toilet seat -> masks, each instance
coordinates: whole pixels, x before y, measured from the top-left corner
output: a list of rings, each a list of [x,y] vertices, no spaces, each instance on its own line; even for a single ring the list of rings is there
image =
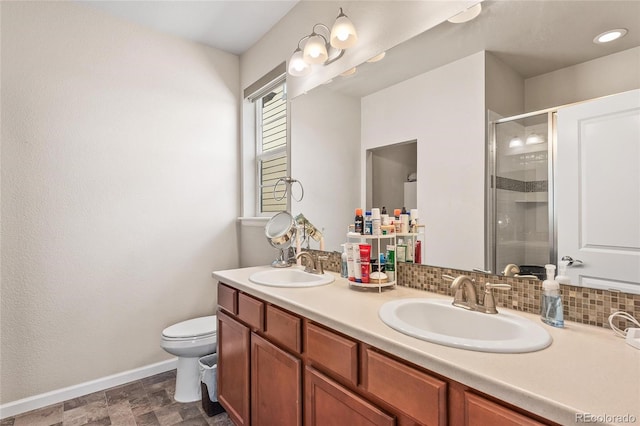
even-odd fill
[[[216,335],[217,326],[216,315],[201,317],[188,320],[175,324],[166,328],[162,332],[162,338],[165,340],[185,340],[202,339]]]

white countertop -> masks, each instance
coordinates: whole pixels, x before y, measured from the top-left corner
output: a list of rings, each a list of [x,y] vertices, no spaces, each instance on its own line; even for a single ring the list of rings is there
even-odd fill
[[[213,277],[240,290],[334,329],[394,355],[548,419],[565,425],[578,423],[575,415],[587,413],[605,420],[596,424],[629,424],[629,420],[618,416],[635,417],[635,423],[640,424],[640,351],[625,343],[623,339],[615,336],[611,330],[569,322],[561,329],[543,325],[553,337],[552,346],[540,351],[521,354],[505,354],[478,352],[438,345],[407,336],[388,327],[378,318],[378,310],[384,302],[401,298],[447,298],[436,294],[399,286],[379,293],[372,289],[363,290],[349,288],[348,281],[335,274],[336,280],[331,284],[309,288],[289,288],[267,287],[250,282],[249,278],[253,273],[271,268],[266,266],[213,272]],[[537,315],[500,308],[537,322],[541,322]]]

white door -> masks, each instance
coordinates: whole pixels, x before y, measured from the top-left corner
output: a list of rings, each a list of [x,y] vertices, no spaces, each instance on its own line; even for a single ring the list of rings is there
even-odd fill
[[[572,284],[596,288],[615,288],[634,293],[640,293],[640,89],[561,109],[557,114],[556,178],[555,193],[557,218],[558,260],[565,256],[581,260],[585,263],[566,269]]]

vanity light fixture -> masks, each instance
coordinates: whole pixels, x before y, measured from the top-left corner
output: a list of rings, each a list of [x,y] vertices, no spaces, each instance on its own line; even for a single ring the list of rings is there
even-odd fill
[[[545,141],[543,137],[535,133],[531,133],[526,139],[526,145],[530,145],[543,143]]]
[[[308,75],[311,71],[311,65],[327,65],[342,57],[345,49],[352,47],[357,43],[358,38],[355,28],[350,20],[343,12],[341,7],[339,14],[331,29],[322,23],[318,23],[313,26],[311,34],[307,35],[299,40],[297,48],[289,59],[288,69],[288,73],[293,76],[303,76]]]
[[[604,44],[621,38],[627,34],[627,29],[619,28],[620,29],[615,29],[604,32],[600,34],[593,39],[593,42],[597,44]]]
[[[448,19],[448,21],[455,24],[464,23],[470,21],[474,19],[481,13],[482,9],[481,2],[474,5]]]
[[[512,148],[519,147],[523,146],[523,142],[521,138],[517,136],[515,136],[510,140],[509,144],[509,148]]]

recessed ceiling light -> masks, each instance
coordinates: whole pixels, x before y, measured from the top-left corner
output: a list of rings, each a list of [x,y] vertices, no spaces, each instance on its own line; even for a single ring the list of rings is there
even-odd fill
[[[617,29],[607,31],[600,34],[594,38],[593,42],[597,44],[602,44],[610,42],[618,39],[626,35],[628,31],[623,28]]]
[[[482,8],[481,3],[477,3],[477,4],[459,13],[448,19],[448,21],[455,24],[462,23],[470,21],[478,16],[481,12]]]

